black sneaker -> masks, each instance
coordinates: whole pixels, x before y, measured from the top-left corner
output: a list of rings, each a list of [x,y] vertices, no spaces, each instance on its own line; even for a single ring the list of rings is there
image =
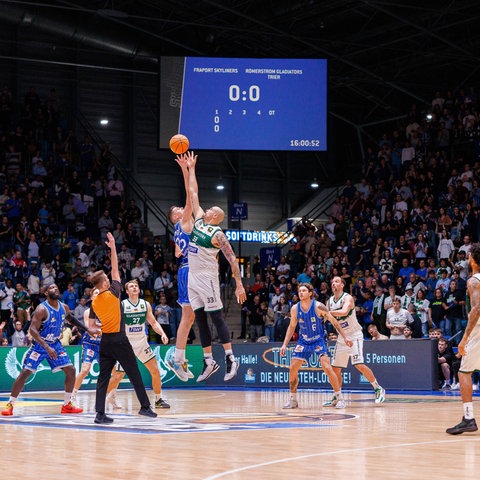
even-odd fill
[[[104,413],[97,413],[96,417],[95,418],[94,423],[99,424],[110,424],[114,422],[114,419],[110,417],[109,417]]]
[[[153,418],[157,417],[157,413],[156,413],[150,408],[143,407],[138,411],[139,415],[141,415]]]
[[[170,407],[170,405],[161,398],[155,402],[155,407],[158,408],[169,409]]]
[[[465,417],[462,417],[462,421],[460,423],[453,427],[447,429],[446,432],[447,433],[452,435],[456,435],[461,434],[465,432],[474,432],[478,430],[475,419],[465,419]]]
[[[219,365],[213,360],[211,360],[207,363],[204,359],[204,367],[202,372],[199,376],[196,381],[199,382],[205,381],[219,369]]]

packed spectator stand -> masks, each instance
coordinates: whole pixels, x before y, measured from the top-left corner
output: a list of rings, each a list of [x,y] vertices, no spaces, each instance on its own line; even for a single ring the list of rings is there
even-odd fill
[[[291,305],[297,301],[296,288],[300,282],[313,283],[319,301],[325,302],[331,294],[329,283],[334,276],[343,277],[347,291],[355,297],[357,315],[364,328],[365,338],[371,338],[369,326],[373,322],[381,336],[391,336],[385,319],[394,297],[400,297],[401,308],[409,311],[413,322],[405,338],[428,337],[429,330],[437,326],[453,346],[457,343],[466,324],[466,281],[468,274],[468,251],[472,243],[479,240],[480,225],[479,98],[474,87],[435,93],[430,106],[425,111],[412,104],[406,114],[405,121],[385,130],[378,140],[367,145],[362,163],[362,178],[346,179],[338,197],[328,210],[329,219],[303,219],[294,229],[295,238],[284,249],[281,264],[262,266],[258,260],[252,266],[252,277],[239,321],[240,339],[267,341],[282,340],[288,324]],[[7,85],[0,92],[0,153],[2,160],[0,174],[0,252],[2,259],[0,270],[1,327],[3,344],[12,344],[12,339],[28,344],[28,337],[15,332],[27,332],[30,310],[43,300],[45,288],[54,281],[58,284],[74,315],[81,315],[88,304],[90,292],[89,275],[98,268],[110,271],[109,256],[103,245],[106,232],[112,231],[117,242],[122,279],[139,278],[145,297],[152,302],[159,322],[170,327],[170,335],[174,338],[180,315],[176,301],[176,264],[165,260],[164,247],[157,236],[153,241],[144,234],[141,211],[133,199],[128,198],[107,144],[98,149],[87,134],[79,140],[68,127],[55,88],[43,99],[32,86],[20,103],[12,95]],[[69,344],[78,342],[79,334],[73,328],[64,334]]]

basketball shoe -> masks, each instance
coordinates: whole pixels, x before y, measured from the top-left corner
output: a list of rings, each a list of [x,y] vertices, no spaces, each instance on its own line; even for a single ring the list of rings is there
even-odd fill
[[[170,359],[166,361],[167,365],[170,369],[181,381],[186,382],[188,381],[189,377],[183,366],[184,364],[179,363],[174,361],[173,359]]]
[[[447,433],[452,435],[456,435],[461,434],[467,432],[474,432],[478,430],[475,419],[465,419],[465,417],[462,417],[462,421],[458,424],[453,427],[447,429],[446,432]]]
[[[298,407],[298,401],[293,399],[291,399],[281,408],[286,409],[297,409]]]
[[[121,404],[118,403],[116,395],[114,392],[110,392],[107,396],[106,398],[107,404],[111,405],[114,410],[120,410],[123,408]]]
[[[83,409],[79,407],[76,407],[71,401],[67,404],[62,406],[61,410],[61,414],[75,414],[82,413],[83,411]]]
[[[1,415],[4,416],[12,416],[13,414],[13,404],[10,402],[9,401],[6,405],[5,409],[1,411]]]
[[[213,360],[211,360],[208,364],[204,359],[204,367],[202,372],[199,376],[196,381],[199,382],[205,381],[219,369],[219,365]]]
[[[323,406],[326,407],[335,407],[337,404],[339,400],[336,395],[333,395],[332,399],[328,401],[323,403]]]
[[[156,408],[169,409],[170,407],[170,406],[166,401],[161,398],[156,401],[155,402],[155,406]]]
[[[385,400],[385,389],[381,387],[377,389],[375,389],[375,403],[378,404],[383,403]]]
[[[231,355],[226,356],[226,372],[224,376],[224,381],[228,381],[233,379],[237,374],[238,368],[239,368],[239,364],[234,355],[230,354]]]

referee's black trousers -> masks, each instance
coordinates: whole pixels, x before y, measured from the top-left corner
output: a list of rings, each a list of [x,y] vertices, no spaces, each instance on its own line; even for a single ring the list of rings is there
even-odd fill
[[[134,388],[141,407],[150,408],[150,401],[144,386],[133,349],[125,333],[120,331],[119,333],[103,334],[101,338],[100,350],[99,354],[100,360],[100,371],[96,388],[96,403],[95,408],[97,413],[105,413],[105,406],[107,389],[113,367],[117,361],[120,363]]]

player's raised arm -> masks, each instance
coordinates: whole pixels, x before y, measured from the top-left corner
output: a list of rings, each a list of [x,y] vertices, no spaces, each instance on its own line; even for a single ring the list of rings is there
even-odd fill
[[[241,277],[239,266],[235,254],[231,245],[225,235],[223,231],[219,230],[215,235],[212,242],[216,246],[221,250],[228,261],[232,269],[232,273],[236,283],[236,294],[237,302],[241,304],[246,301],[246,295],[244,287],[242,282]]]
[[[189,192],[191,199],[192,210],[195,220],[203,216],[204,212],[200,206],[198,192],[198,185],[196,177],[196,173],[195,169],[197,160],[197,156],[191,156],[188,158],[189,176]]]
[[[186,192],[186,200],[183,214],[181,222],[182,228],[191,230],[192,226],[192,207],[191,196],[189,186],[189,169],[188,167],[189,163],[196,163],[197,156],[191,150],[181,155],[178,155],[176,159],[181,168]]]
[[[113,282],[113,280],[120,281],[120,276],[119,272],[118,259],[116,249],[115,240],[112,234],[109,231],[107,234],[107,239],[104,243],[110,248],[111,254],[111,267],[112,265],[111,274],[111,278]]]

